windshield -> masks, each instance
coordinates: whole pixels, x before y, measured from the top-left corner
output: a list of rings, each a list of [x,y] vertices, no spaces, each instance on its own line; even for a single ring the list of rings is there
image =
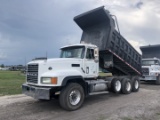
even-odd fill
[[[142,60],[142,64],[143,66],[156,65],[158,64],[159,66],[159,61],[157,60]]]
[[[84,47],[82,46],[75,46],[77,47],[72,47],[62,48],[61,50],[61,54],[60,58],[83,58],[84,57],[84,53],[83,50],[84,52]]]

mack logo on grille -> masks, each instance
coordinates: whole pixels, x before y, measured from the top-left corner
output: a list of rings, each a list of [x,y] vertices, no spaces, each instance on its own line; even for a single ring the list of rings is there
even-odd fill
[[[38,76],[38,74],[36,73],[27,73],[27,75],[32,76]]]
[[[27,71],[27,82],[37,84],[38,82],[38,64],[28,64]]]

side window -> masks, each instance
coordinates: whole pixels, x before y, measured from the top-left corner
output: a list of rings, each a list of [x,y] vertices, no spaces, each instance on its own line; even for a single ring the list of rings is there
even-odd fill
[[[94,50],[92,49],[87,49],[86,58],[89,59],[94,59]]]

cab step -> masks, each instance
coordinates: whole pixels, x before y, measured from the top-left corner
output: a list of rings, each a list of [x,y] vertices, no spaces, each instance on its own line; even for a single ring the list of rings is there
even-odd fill
[[[95,95],[102,94],[106,94],[110,92],[106,91],[102,91],[100,92],[93,92],[88,94],[91,95]]]

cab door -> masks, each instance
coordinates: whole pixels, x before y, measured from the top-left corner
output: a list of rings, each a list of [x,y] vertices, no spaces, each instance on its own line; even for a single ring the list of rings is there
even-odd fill
[[[94,49],[90,48],[87,48],[85,59],[84,65],[85,73],[85,78],[94,78],[98,76],[98,62],[95,61],[94,53]]]

